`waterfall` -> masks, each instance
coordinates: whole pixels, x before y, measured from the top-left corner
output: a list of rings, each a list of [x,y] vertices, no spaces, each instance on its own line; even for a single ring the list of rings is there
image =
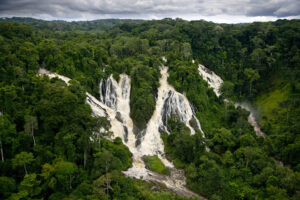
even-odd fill
[[[128,134],[132,132],[133,122],[129,116],[130,110],[129,99],[130,101],[130,80],[128,76],[123,73],[120,78],[120,83],[118,84],[111,76],[109,79],[108,84],[104,84],[101,81],[103,87],[101,89],[105,86],[105,95],[100,92],[100,97],[101,101],[100,101],[90,94],[86,92],[86,103],[89,104],[92,110],[92,115],[96,116],[105,117],[110,121],[111,125],[110,131],[114,132],[112,138],[119,137],[126,143],[129,148],[131,152],[135,152],[135,136],[132,134]],[[46,69],[41,68],[38,73],[40,75],[46,75],[52,78],[56,77],[64,81],[68,86],[70,79],[69,78],[46,70]],[[106,94],[109,94],[108,97]]]
[[[168,67],[161,67],[161,73],[160,86],[158,90],[158,95],[156,103],[156,108],[153,115],[147,125],[145,130],[143,130],[143,137],[139,138],[140,142],[138,144],[136,137],[133,132],[133,122],[130,116],[130,101],[131,79],[125,74],[121,74],[119,82],[114,79],[112,75],[106,79],[101,80],[99,84],[100,101],[87,92],[86,103],[89,104],[92,110],[92,115],[97,116],[106,117],[111,123],[112,138],[120,137],[125,145],[127,146],[133,155],[132,160],[132,167],[122,173],[128,176],[149,181],[155,181],[164,184],[170,189],[180,195],[190,197],[195,197],[199,199],[206,199],[185,188],[186,183],[183,171],[176,169],[170,161],[165,158],[163,141],[160,136],[161,132],[169,132],[167,128],[167,121],[170,116],[174,114],[178,115],[181,122],[185,123],[193,135],[197,129],[203,133],[200,123],[195,115],[189,102],[185,96],[175,91],[175,89],[167,83],[168,71]],[[166,166],[170,168],[171,175],[169,176],[158,174],[147,169],[142,159],[143,155],[157,155]],[[56,77],[64,81],[69,85],[70,78],[46,70],[41,68],[38,73],[40,75],[46,75],[52,78]],[[192,119],[195,123],[197,125],[190,125]]]
[[[123,141],[129,148],[132,153],[136,153],[135,142],[136,140],[132,130],[133,130],[133,122],[130,116],[130,99],[131,81],[129,77],[125,74],[121,74],[120,77],[119,83],[114,79],[112,75],[106,79],[102,79],[99,85],[99,89],[100,97],[101,102],[110,108],[114,111],[114,115],[112,116],[113,120],[111,122],[112,127],[111,130],[115,137],[120,137]]]
[[[223,80],[217,75],[204,66],[200,64],[199,65],[199,69],[198,67],[199,73],[205,81],[207,81],[210,87],[213,88],[214,91],[219,98],[220,94],[220,88],[223,82]],[[240,103],[235,102],[234,104],[236,107],[240,106],[244,109],[250,112],[250,114],[248,117],[248,122],[252,125],[257,136],[261,136],[264,137],[266,136],[264,132],[262,132],[256,118],[255,119],[254,109],[251,108],[250,105],[244,102]],[[225,101],[228,101],[226,98]]]
[[[219,97],[220,95],[220,91],[219,91],[221,86],[223,82],[223,80],[217,75],[204,66],[200,64],[198,66],[198,70],[203,79],[208,82],[209,86],[214,89],[215,94]]]
[[[144,136],[140,140],[139,145],[137,148],[146,155],[160,155],[163,161],[166,166],[173,166],[164,158],[164,149],[163,142],[160,136],[162,132],[169,133],[167,126],[167,122],[171,115],[177,115],[180,121],[184,123],[190,130],[192,135],[198,130],[203,133],[201,128],[200,123],[195,115],[191,106],[189,102],[185,96],[177,92],[172,86],[168,84],[167,80],[168,76],[168,68],[164,66],[160,70],[161,76],[160,81],[160,86],[158,89],[158,95],[157,95],[155,111],[154,112],[144,131]],[[196,122],[193,128],[190,122],[193,121],[192,120]]]
[[[174,167],[173,163],[165,158],[164,147],[161,137],[161,133],[164,132],[169,133],[167,126],[167,121],[171,115],[177,115],[181,121],[189,128],[192,135],[198,130],[203,133],[201,126],[189,102],[185,96],[179,93],[167,82],[168,74],[168,68],[163,65],[160,69],[161,77],[159,81],[160,85],[157,96],[155,110],[145,129],[141,133],[142,137],[138,138],[139,142],[135,143],[138,144],[136,148],[140,155],[138,156],[134,156],[133,165],[131,168],[124,172],[127,176],[144,179],[150,181],[156,181],[164,184],[169,188],[181,195],[191,197],[195,197],[199,199],[206,199],[192,192],[185,187],[186,183],[183,170],[179,170]],[[163,175],[155,173],[145,168],[145,166],[140,157],[144,155],[158,155],[165,166],[170,168],[171,172],[170,176]],[[190,124],[191,120],[193,120],[195,125]]]

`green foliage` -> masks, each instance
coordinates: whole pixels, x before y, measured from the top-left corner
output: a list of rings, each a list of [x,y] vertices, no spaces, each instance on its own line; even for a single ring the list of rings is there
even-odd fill
[[[173,131],[168,136],[166,133],[162,135],[163,140],[165,145],[165,149],[166,153],[170,155],[173,160],[176,167],[183,167],[181,163],[187,163],[191,162],[194,158],[199,156],[204,150],[205,149],[201,133],[197,132],[195,135],[191,136],[190,134],[190,130],[186,127],[184,123],[180,122],[175,116],[172,116],[168,122],[169,129]]]
[[[257,97],[255,102],[258,106],[258,108],[261,112],[259,123],[261,124],[263,131],[267,133],[269,136],[265,142],[266,147],[271,154],[278,159],[283,161],[295,167],[300,161],[296,155],[299,150],[299,136],[297,128],[298,127],[299,115],[300,110],[296,104],[299,100],[299,97],[292,90],[289,84],[286,85],[284,82],[278,82],[273,84],[275,89],[268,92]]]
[[[256,70],[249,68],[245,68],[244,72],[245,76],[246,74],[247,80],[249,83],[249,93],[251,97],[252,83],[260,78],[260,76],[257,70]]]
[[[200,131],[191,136],[189,129],[174,116],[168,123],[170,134],[162,134],[165,145],[165,151],[177,167],[184,168],[189,188],[211,199],[297,199],[299,195],[299,108],[299,45],[300,31],[299,20],[280,20],[272,22],[230,25],[199,21],[188,22],[180,19],[168,19],[153,21],[127,20],[98,20],[90,22],[51,22],[33,19],[13,18],[14,23],[1,18],[0,29],[0,143],[1,151],[0,174],[0,199],[137,199],[183,199],[171,193],[161,185],[128,178],[120,172],[131,166],[131,154],[120,138],[110,141],[98,132],[101,127],[108,131],[110,127],[109,122],[104,118],[91,117],[91,109],[85,103],[85,90],[98,97],[100,80],[112,74],[117,81],[121,72],[131,76],[130,116],[133,120],[135,133],[144,128],[154,112],[162,54],[168,58],[169,76],[168,81],[178,91],[185,94],[192,106],[201,124],[205,139]],[[267,135],[266,139],[256,137],[252,128],[247,121],[248,112],[222,100],[223,98],[255,101],[260,111],[260,124]],[[226,81],[221,89],[222,95],[219,99],[198,74],[198,61],[219,75]],[[35,76],[39,66],[73,78],[70,86],[59,80]],[[287,167],[276,165],[272,157],[282,160]],[[161,166],[159,161],[154,158],[154,167]],[[210,151],[205,151],[206,146]]]
[[[155,200],[159,199],[164,200],[176,200],[193,199],[191,198],[186,198],[180,197],[170,192],[165,188],[166,187],[156,183],[148,183],[142,180],[132,179],[128,178],[116,171],[112,171],[112,172],[102,176],[97,179],[93,182],[93,195],[89,198],[96,199],[124,199],[128,200],[135,199]],[[127,191],[125,193],[121,191]]]
[[[134,123],[138,130],[141,130],[145,128],[147,123],[150,119],[154,111],[155,107],[155,96],[157,92],[159,74],[158,67],[147,67],[143,65],[138,65],[132,69],[130,74],[132,81],[132,85],[130,101],[131,112],[130,115],[132,118]]]
[[[11,193],[15,191],[16,187],[16,183],[14,179],[13,178],[5,177],[6,176],[1,176],[0,179],[0,197],[4,199],[4,198],[8,198],[11,194]]]
[[[101,151],[95,154],[94,155],[94,164],[93,169],[94,167],[93,173],[95,177],[99,177],[100,174],[102,174],[110,172],[114,170],[124,170],[130,167],[131,165],[131,157],[132,155],[128,149],[128,148],[123,145],[121,140],[120,138],[116,138],[114,142],[111,142],[107,140],[103,140],[101,146]]]
[[[66,192],[67,191],[72,189],[72,182],[75,176],[76,171],[77,173],[77,168],[76,164],[70,162],[64,161],[59,161],[54,164],[55,175],[57,179],[58,183],[60,183],[60,186],[66,188]]]
[[[38,125],[37,118],[33,116],[27,116],[29,115],[25,116],[25,122],[24,129],[25,133],[26,133],[31,136],[32,136],[33,140],[33,144],[36,145],[36,143],[34,135],[34,130],[38,129]]]
[[[197,116],[201,122],[203,131],[206,132],[210,132],[214,128],[218,127],[222,127],[222,123],[223,121],[222,117],[224,112],[222,102],[217,98],[212,89],[208,88],[207,83],[203,80],[199,74],[197,65],[190,62],[185,62],[181,61],[176,58],[174,58],[168,63],[170,76],[169,76],[168,80],[175,88],[178,91],[185,94],[195,109]],[[169,56],[167,60],[170,60]]]
[[[39,187],[41,182],[40,180],[37,180],[37,175],[33,173],[34,174],[27,174],[25,175],[23,180],[20,184],[19,189],[20,193],[21,191],[25,191],[28,195],[28,196],[32,197],[36,196],[40,194],[42,189],[43,188]]]
[[[233,96],[234,94],[233,89],[234,91],[234,84],[228,81],[224,81],[222,85],[221,86],[220,91],[222,96],[226,99],[227,99]]]
[[[139,198],[144,198],[148,200],[181,200],[188,199],[192,200],[197,198],[186,198],[175,195],[169,192],[165,186],[155,183],[147,184],[144,182],[143,181],[134,179],[133,181],[132,181],[137,190],[139,194]]]
[[[135,27],[138,24],[143,22],[143,20],[123,19],[104,19],[89,21],[80,21],[68,22],[59,20],[55,21],[46,21],[38,19],[31,18],[17,17],[13,17],[8,19],[4,18],[0,18],[0,22],[11,21],[15,22],[15,23],[31,25],[29,26],[25,26],[30,28],[33,26],[37,28],[45,31],[45,33],[49,33],[49,31],[74,31],[79,30],[84,31],[103,30],[107,30],[117,25],[121,25],[122,29],[131,30],[129,27]],[[20,30],[24,31],[24,28]],[[128,27],[128,28],[127,29],[124,27]],[[31,30],[32,32],[32,29],[28,29]]]
[[[1,113],[0,116],[0,139],[1,157],[1,161],[3,162],[5,161],[5,157],[7,149],[5,148],[13,143],[13,139],[16,135],[16,131],[15,126],[6,116]]]
[[[216,130],[213,134],[213,138],[210,140],[211,144],[211,148],[213,148],[215,152],[219,153],[223,153],[228,149],[232,149],[235,145],[235,139],[233,135],[232,136],[231,131],[224,128],[223,128]]]
[[[27,176],[27,170],[26,165],[32,163],[34,161],[34,157],[32,153],[24,152],[20,152],[22,153],[17,154],[12,161],[13,167],[15,168],[21,166],[23,166],[26,174]]]
[[[165,151],[172,159],[176,167],[184,168],[188,187],[194,191],[212,199],[238,199],[267,198],[270,196],[278,198],[292,198],[292,193],[295,194],[295,185],[297,181],[297,175],[288,168],[274,164],[274,162],[260,146],[262,143],[253,132],[253,128],[249,128],[247,124],[247,117],[248,113],[240,109],[234,110],[234,107],[229,104],[227,111],[228,115],[223,123],[229,128],[219,128],[211,129],[211,132],[206,132],[206,139],[203,141],[200,134],[190,135],[189,130],[184,124],[179,122],[175,115],[171,118],[167,124],[171,134],[162,134],[165,146]],[[290,178],[289,184],[279,181],[284,174]],[[210,152],[205,152],[204,143],[210,148]],[[271,185],[271,188],[262,189],[266,185]],[[272,188],[272,192],[268,190]]]
[[[143,159],[146,165],[146,167],[152,171],[156,172],[161,174],[170,175],[170,170],[166,167],[164,165],[160,159],[159,159],[157,155],[153,156],[144,156]]]

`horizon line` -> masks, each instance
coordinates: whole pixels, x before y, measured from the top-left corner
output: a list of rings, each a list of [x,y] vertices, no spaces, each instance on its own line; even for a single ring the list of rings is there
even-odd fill
[[[79,22],[88,22],[104,20],[124,20],[143,21],[157,21],[169,19],[174,20],[180,20],[189,22],[196,21],[203,21],[210,22],[218,24],[239,24],[256,23],[258,22],[263,23],[274,22],[280,20],[300,20],[300,16],[292,16],[296,18],[293,18],[289,17],[272,19],[266,20],[258,20],[239,22],[233,22],[235,21],[229,22],[217,22],[212,20],[208,20],[203,18],[195,19],[186,19],[178,17],[174,17],[156,18],[149,19],[137,18],[121,18],[123,17],[115,18],[110,18],[112,17],[106,18],[84,19],[49,19],[42,18],[23,16],[0,16],[0,19],[6,19],[21,18],[37,20],[49,22],[64,22],[68,23]]]

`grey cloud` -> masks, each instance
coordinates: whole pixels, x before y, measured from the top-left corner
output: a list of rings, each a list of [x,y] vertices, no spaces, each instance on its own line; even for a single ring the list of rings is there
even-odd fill
[[[257,0],[252,3],[246,14],[250,16],[275,16],[279,17],[294,16],[300,15],[300,1],[298,0],[269,0],[261,1]]]
[[[191,15],[196,16],[218,16],[222,15],[231,16],[244,16],[248,17],[269,16],[277,18],[279,17],[300,16],[300,0],[235,0],[192,0],[188,1],[184,0],[0,0],[0,17],[11,16],[24,16],[40,18],[57,19],[92,19],[112,17],[113,18],[143,18],[180,17],[184,18]]]

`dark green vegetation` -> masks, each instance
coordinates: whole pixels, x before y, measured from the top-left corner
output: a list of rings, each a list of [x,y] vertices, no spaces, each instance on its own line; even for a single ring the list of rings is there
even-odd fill
[[[144,156],[143,159],[146,165],[146,167],[150,169],[150,170],[161,174],[170,175],[170,170],[166,167],[164,165],[160,159],[159,159],[157,155],[153,156]]]
[[[199,32],[187,31],[190,37],[194,56],[200,59],[201,62],[221,76],[226,80],[233,83],[233,91],[230,95],[233,100],[237,100],[246,99],[254,102],[259,109],[258,116],[263,130],[269,136],[266,141],[266,147],[272,156],[295,168],[300,162],[300,157],[298,156],[300,152],[300,140],[299,136],[300,124],[300,81],[300,24],[299,20],[285,21],[287,20],[280,20],[273,23],[255,23],[247,25],[224,25],[216,26],[211,24],[202,29],[203,31]]]
[[[132,78],[131,102],[131,116],[137,130],[143,129],[155,110],[155,98],[159,84],[159,68],[162,54],[168,57],[169,75],[168,81],[180,92],[185,93],[194,108],[206,135],[204,140],[199,132],[191,136],[188,129],[174,116],[169,122],[170,135],[164,134],[165,150],[176,166],[184,169],[189,188],[211,199],[299,199],[300,171],[299,104],[300,20],[281,20],[271,23],[259,23],[236,25],[215,24],[202,21],[187,22],[179,19],[175,20],[167,19],[156,21],[126,21],[121,23],[112,21],[102,21],[105,25],[89,25],[101,22],[83,22],[77,23],[47,22],[24,19],[14,19],[20,23],[0,22],[0,118],[0,142],[1,152],[0,173],[0,198],[23,199],[181,199],[161,188],[162,192],[153,192],[151,185],[124,177],[120,171],[129,167],[131,162],[129,151],[118,138],[112,142],[96,135],[100,126],[108,131],[110,125],[106,119],[92,117],[90,108],[85,103],[85,90],[99,97],[98,85],[100,80],[112,74],[117,80],[120,73],[127,73]],[[247,121],[248,112],[223,101],[224,98],[243,99],[256,103],[261,112],[260,124],[267,135],[266,139],[257,137]],[[203,63],[222,77],[226,81],[222,89],[222,97],[218,98],[199,75],[197,62]],[[70,86],[57,79],[52,80],[35,76],[40,66],[75,79]],[[284,162],[285,168],[275,164],[273,157]],[[196,64],[191,63],[192,58],[196,58]],[[205,145],[210,148],[210,152],[205,151]]]
[[[97,95],[97,88],[100,79],[112,73],[117,76],[121,72],[131,73],[133,83],[141,84],[141,79],[146,82],[140,87],[136,86],[137,90],[141,89],[147,92],[153,92],[151,88],[158,78],[157,65],[152,64],[153,69],[148,67],[148,62],[157,63],[157,58],[146,57],[149,60],[126,58],[127,66],[107,51],[109,40],[101,42],[95,34],[80,34],[75,31],[73,36],[68,36],[70,32],[49,32],[49,34],[26,25],[5,22],[0,24],[0,146],[1,150],[0,173],[0,199],[60,199],[102,199],[147,199],[151,200],[160,199],[183,199],[175,195],[159,185],[131,179],[124,176],[121,172],[131,166],[131,154],[120,138],[110,141],[102,137],[112,133],[108,132],[98,135],[100,126],[108,131],[110,125],[107,119],[91,117],[91,108],[85,103],[85,89]],[[37,71],[40,66],[74,78],[69,87],[61,80],[37,76]],[[156,78],[150,77],[151,70]],[[123,39],[114,42],[125,41],[131,41]],[[110,61],[114,64],[106,67]],[[106,73],[101,72],[105,66]],[[132,98],[137,98],[133,94]],[[154,97],[150,96],[154,101]]]
[[[82,22],[84,21],[76,21],[68,22],[60,20],[52,21],[47,21],[31,18],[13,17],[9,19],[4,18],[0,18],[0,22],[11,21],[18,23],[25,23],[28,25],[33,26],[39,29],[46,31],[79,31],[77,30],[84,31],[102,31],[110,29],[116,25],[120,25],[128,23],[141,23],[144,21],[143,20],[121,19],[113,19],[97,20]]]
[[[280,166],[265,152],[263,139],[256,136],[250,126],[246,123],[247,113],[239,108],[236,112],[232,105],[228,111],[230,114],[229,118],[235,118],[232,116],[238,116],[238,120],[230,122],[229,120],[224,121],[227,128],[219,126],[207,132],[205,142],[210,149],[210,152],[205,151],[205,146],[200,132],[190,137],[190,131],[184,124],[179,122],[176,117],[171,119],[168,124],[171,131],[171,135],[163,134],[163,138],[165,145],[165,151],[171,157],[174,162],[175,166],[184,169],[187,180],[188,187],[194,191],[212,199],[296,199],[299,197],[296,191],[299,190],[299,172],[294,172],[289,168]]]

